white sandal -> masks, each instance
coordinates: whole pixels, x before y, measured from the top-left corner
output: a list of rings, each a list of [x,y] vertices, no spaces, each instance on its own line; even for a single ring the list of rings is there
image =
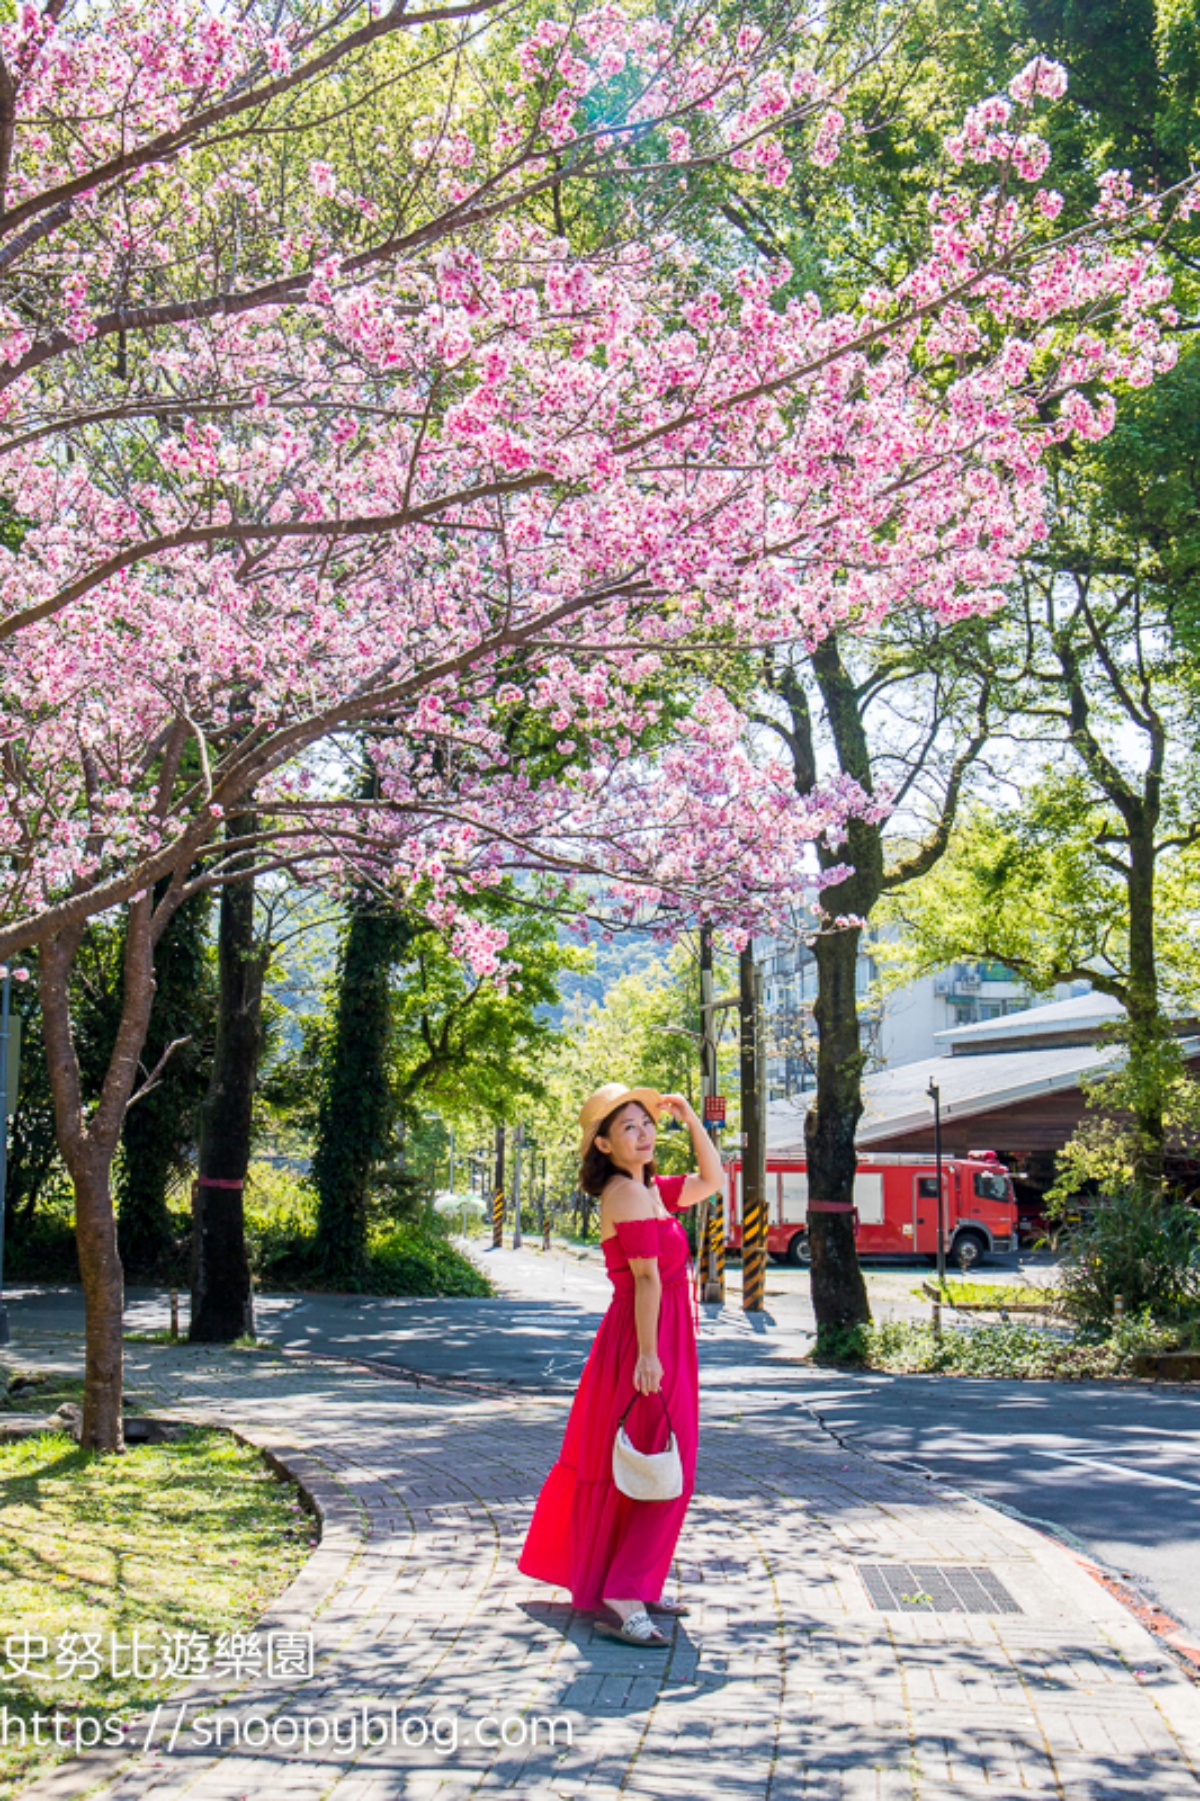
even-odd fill
[[[603,1636],[648,1649],[665,1649],[671,1641],[659,1631],[644,1606],[631,1614],[623,1622],[611,1623],[602,1619],[595,1620],[595,1630]]]

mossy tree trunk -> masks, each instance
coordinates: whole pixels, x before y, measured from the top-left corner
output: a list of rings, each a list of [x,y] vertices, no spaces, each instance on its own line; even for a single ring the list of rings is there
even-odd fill
[[[323,1279],[352,1288],[360,1282],[367,1253],[370,1196],[373,1174],[394,1152],[395,1109],[388,1060],[391,1037],[391,979],[394,966],[413,936],[411,924],[404,916],[381,908],[374,896],[362,893],[353,902],[342,942],[333,1025],[324,1052],[313,1177],[319,1198],[315,1254]]]

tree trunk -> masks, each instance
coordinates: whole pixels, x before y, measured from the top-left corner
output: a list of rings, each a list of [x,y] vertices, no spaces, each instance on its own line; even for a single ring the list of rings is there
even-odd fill
[[[71,1029],[69,974],[84,930],[80,927],[42,943],[39,965],[43,1028],[59,1146],[74,1186],[77,1242],[86,1310],[85,1387],[81,1444],[105,1453],[122,1451],[123,1319],[123,1273],[118,1248],[111,1184],[112,1164],[146,1036],[154,994],[152,904],[147,894],[128,905],[124,964],[122,1014],[100,1099],[90,1119],[85,1118],[79,1064]]]
[[[866,1062],[861,1047],[856,971],[861,931],[852,927],[821,932],[816,941],[817,996],[814,1010],[818,1039],[815,1096],[805,1121],[809,1205],[808,1232],[812,1256],[811,1290],[818,1331],[869,1323],[871,1314],[857,1255],[852,1208],[857,1159],[855,1136],[862,1109],[862,1077]],[[842,661],[836,633],[830,632],[811,652],[812,668],[821,694],[840,769],[869,794],[874,791],[870,755],[854,681]],[[819,848],[823,868],[849,861],[854,873],[824,893],[825,912],[868,917],[883,888],[883,851],[880,825],[852,818],[844,849]],[[817,762],[808,699],[794,670],[786,669],[778,686],[792,716],[792,750],[797,791],[810,794],[817,784]]]
[[[857,1256],[852,1208],[857,1159],[855,1136],[862,1109],[861,1081],[866,1058],[861,1048],[855,980],[860,934],[855,928],[820,935],[815,946],[818,980],[815,1010],[818,1038],[816,1093],[805,1122],[808,1186],[808,1229],[812,1255],[811,1288],[818,1330],[865,1324],[871,1319],[869,1303]]]
[[[70,1167],[74,1186],[77,1243],[85,1306],[85,1388],[80,1444],[101,1452],[123,1451],[123,1268],[118,1248],[110,1177],[115,1144],[106,1154],[102,1146],[94,1149],[91,1155],[72,1160]]]
[[[244,1186],[249,1163],[253,1102],[261,1044],[262,995],[268,952],[255,933],[255,889],[252,875],[223,888],[219,915],[219,1003],[212,1071],[202,1114],[198,1175],[193,1194],[193,1254],[190,1341],[224,1344],[254,1330],[252,1291],[244,1228]],[[231,816],[226,827],[230,838],[254,833],[257,817],[250,812]]]

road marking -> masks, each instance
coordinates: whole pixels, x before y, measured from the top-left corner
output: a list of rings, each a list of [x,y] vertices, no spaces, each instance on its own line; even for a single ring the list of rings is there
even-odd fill
[[[1032,1455],[1066,1462],[1164,1486],[1169,1486],[1200,1493],[1200,1483],[1130,1468],[1122,1464],[1105,1461],[1076,1454],[1031,1448]]]

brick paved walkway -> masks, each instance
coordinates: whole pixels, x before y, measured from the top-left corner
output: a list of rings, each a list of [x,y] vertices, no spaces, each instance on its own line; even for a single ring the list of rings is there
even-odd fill
[[[1200,1801],[1200,1693],[1133,1620],[1058,1547],[1008,1518],[897,1469],[841,1450],[782,1387],[705,1387],[699,1492],[681,1543],[680,1583],[694,1604],[665,1657],[600,1640],[560,1597],[520,1576],[513,1564],[535,1492],[557,1448],[565,1413],[561,1400],[479,1398],[330,1364],[267,1356],[130,1345],[129,1383],[172,1411],[222,1420],[285,1458],[312,1490],[325,1517],[321,1545],[264,1625],[316,1628],[316,1673],[304,1683],[257,1682],[223,1698],[204,1682],[176,1692],[164,1708],[155,1749],[119,1767],[119,1754],[91,1753],[25,1790],[26,1801],[99,1791],[113,1801],[230,1801],[254,1795],[298,1801],[446,1801],[503,1791],[536,1801],[615,1796],[763,1801],[1044,1797]],[[1018,1610],[1000,1613],[876,1610],[861,1569],[889,1564],[981,1569],[1000,1579]],[[361,1723],[365,1707],[379,1736],[395,1712],[411,1741],[436,1730],[442,1743],[208,1750],[194,1742],[193,1720],[219,1707],[253,1736],[301,1734],[305,1719]],[[74,1361],[64,1339],[18,1346],[25,1362]],[[557,1747],[528,1741],[551,1718],[560,1721]],[[188,1706],[173,1752],[166,1748],[182,1702]]]

